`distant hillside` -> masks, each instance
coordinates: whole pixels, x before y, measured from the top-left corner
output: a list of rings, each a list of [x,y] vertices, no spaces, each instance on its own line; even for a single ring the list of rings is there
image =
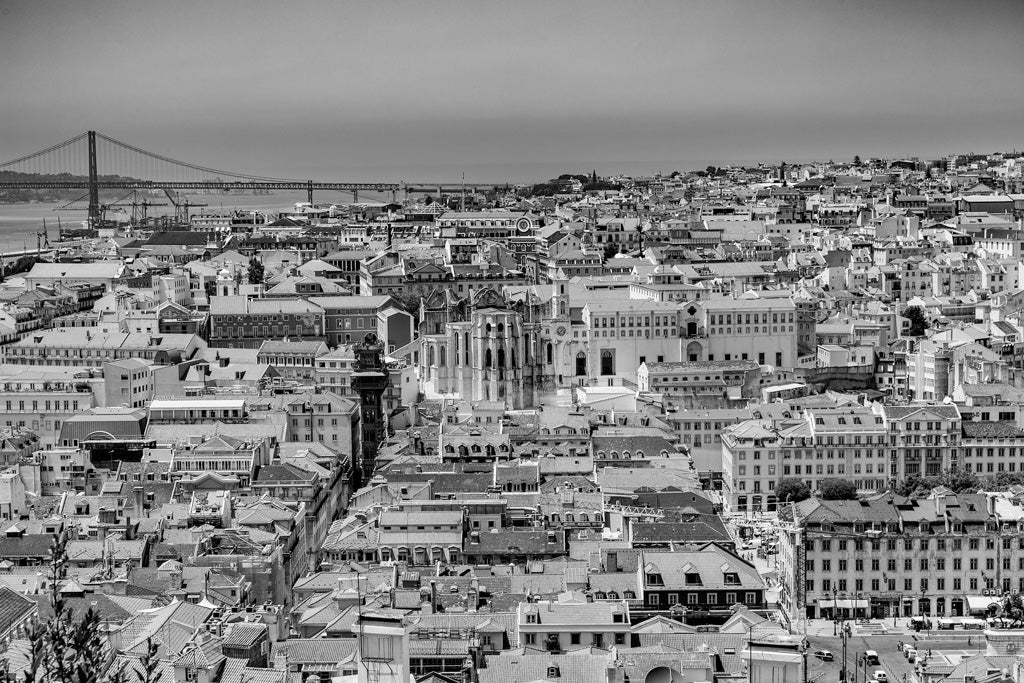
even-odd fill
[[[86,195],[83,201],[87,202],[87,190],[83,188],[70,190],[50,189],[0,189],[0,204],[10,204],[34,202],[69,202]],[[53,180],[58,181],[87,181],[87,176],[68,174],[34,174],[9,171],[0,171],[0,182],[41,181]],[[127,190],[100,190],[100,202],[112,201],[126,194]],[[100,180],[121,180],[130,181],[136,179],[113,175],[101,176]]]

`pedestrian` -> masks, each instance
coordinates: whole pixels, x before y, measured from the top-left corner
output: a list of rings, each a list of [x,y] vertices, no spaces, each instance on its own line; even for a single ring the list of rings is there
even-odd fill
[[[968,637],[968,645],[969,647],[972,646],[972,638],[970,637]]]

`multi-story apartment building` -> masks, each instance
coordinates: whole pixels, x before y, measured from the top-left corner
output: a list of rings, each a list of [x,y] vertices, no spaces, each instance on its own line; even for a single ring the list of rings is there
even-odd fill
[[[195,351],[207,345],[196,335],[190,334],[104,333],[87,328],[56,328],[48,330],[39,331],[13,344],[2,347],[3,363],[18,365],[100,367],[105,361],[130,358],[148,360],[156,364],[172,364],[191,358]]]
[[[786,411],[781,419],[745,421],[725,428],[722,435],[723,505],[727,512],[756,512],[773,511],[779,503],[774,493],[779,480],[792,477],[806,481],[813,491],[824,479],[853,479],[860,490],[884,489],[888,481],[886,473],[889,435],[883,417],[867,407],[851,406],[838,408],[816,408],[807,410],[803,414]]]
[[[212,346],[235,348],[259,348],[267,339],[282,339],[323,340],[325,336],[325,311],[317,304],[305,299],[289,299],[281,298],[253,299],[243,296],[213,296],[210,301],[211,310],[210,321],[210,340]]]
[[[98,404],[92,386],[93,380],[75,377],[70,373],[56,373],[25,368],[25,372],[0,376],[0,406],[3,410],[3,418],[0,423],[6,427],[30,429],[37,435],[40,447],[50,447],[58,443],[63,421]],[[102,396],[102,386],[98,390]]]
[[[756,399],[759,393],[760,367],[752,361],[736,360],[732,361],[658,363],[648,361],[641,364],[637,376],[637,384],[640,391],[659,393],[663,396],[666,405],[687,408],[712,408],[743,407],[750,399]]]
[[[495,238],[507,238],[532,234],[538,225],[537,217],[528,212],[491,211],[469,212],[453,212],[445,212],[436,218],[435,235],[442,238],[482,237]]]
[[[881,408],[888,436],[889,481],[894,484],[907,478],[917,476],[937,476],[947,471],[955,471],[964,468],[963,452],[961,443],[962,421],[959,410],[955,404],[936,404],[886,405]]]
[[[284,341],[266,340],[260,345],[256,362],[273,366],[278,372],[282,378],[294,380],[313,380],[316,361],[319,357],[328,353],[328,346],[322,341]]]
[[[363,295],[361,296],[333,296],[311,297],[309,301],[322,308],[324,317],[324,335],[329,346],[334,347],[344,344],[361,343],[367,334],[372,332],[381,340],[386,343],[388,353],[413,341],[413,319],[411,315],[395,306],[395,300],[389,295]]]
[[[912,615],[965,616],[974,611],[986,612],[989,605],[1007,593],[1024,591],[1024,511],[1014,499],[998,494],[958,494],[939,488],[926,498],[913,500],[890,494],[854,501],[824,501],[813,498],[783,509],[784,524],[780,539],[781,608],[791,620],[857,615],[878,618]]]

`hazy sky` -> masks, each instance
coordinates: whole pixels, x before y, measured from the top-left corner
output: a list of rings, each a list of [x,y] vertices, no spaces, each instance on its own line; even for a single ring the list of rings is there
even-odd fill
[[[1024,0],[885,0],[584,2],[290,1],[190,0],[156,1],[0,0],[0,162],[92,129],[154,151],[213,167],[290,177],[435,179],[495,173],[504,166],[513,175],[544,164],[611,172],[624,165],[670,169],[690,162],[945,154],[952,151],[991,151],[1024,146]]]

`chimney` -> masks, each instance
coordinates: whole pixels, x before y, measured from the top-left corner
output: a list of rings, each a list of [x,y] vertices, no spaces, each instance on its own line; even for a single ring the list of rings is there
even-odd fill
[[[133,489],[133,514],[136,518],[141,519],[145,518],[144,502],[145,498],[145,492],[143,486],[135,486]]]
[[[467,608],[469,612],[476,612],[479,604],[479,579],[475,577],[471,580],[471,587],[468,593]]]
[[[996,506],[996,496],[992,494],[987,494],[987,510],[989,516],[993,516],[997,513],[995,512]]]
[[[431,612],[436,613],[438,608],[437,589],[437,582],[433,580],[430,583],[430,596]]]
[[[938,493],[935,498],[936,515],[941,518],[944,518],[946,513],[946,497],[944,493]]]
[[[608,552],[606,556],[606,565],[605,572],[617,572],[619,571],[617,559],[617,552]]]

